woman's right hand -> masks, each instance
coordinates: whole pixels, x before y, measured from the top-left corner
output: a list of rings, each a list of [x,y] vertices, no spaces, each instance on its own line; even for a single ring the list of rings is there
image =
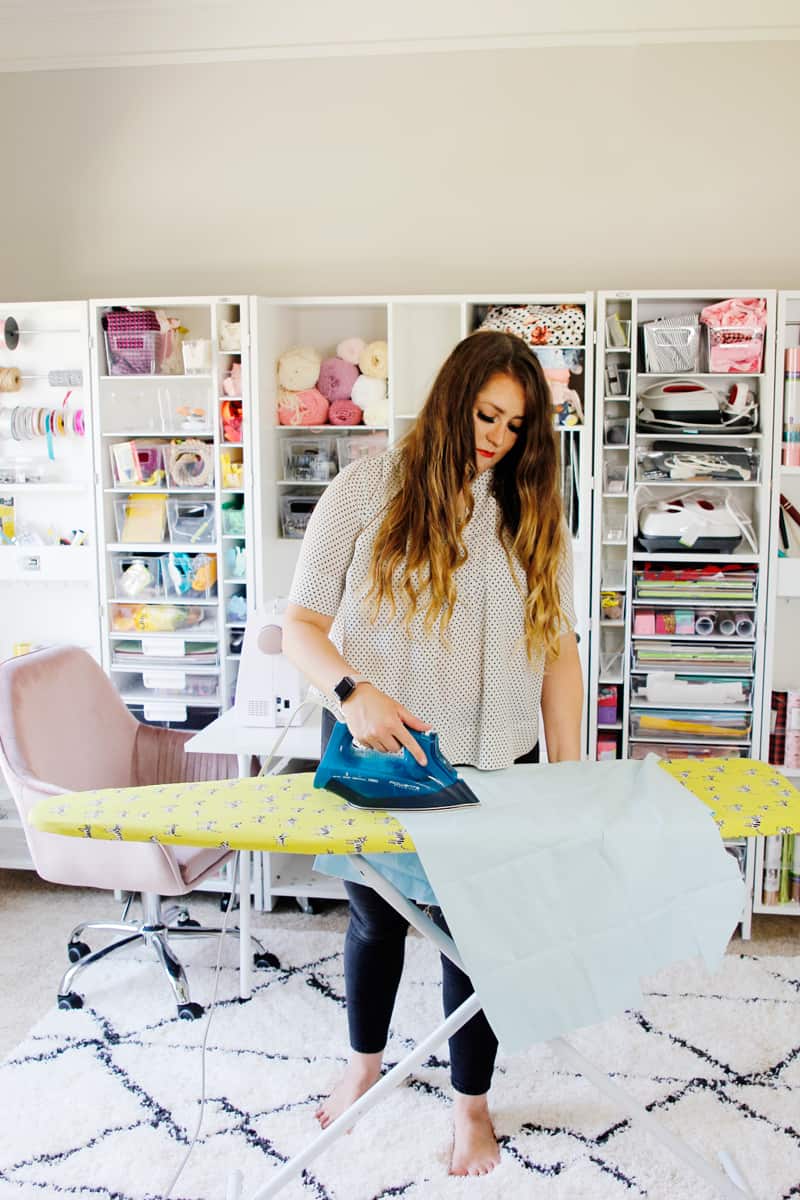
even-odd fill
[[[389,696],[367,682],[360,682],[353,693],[341,706],[349,729],[352,735],[361,745],[384,752],[398,752],[405,746],[422,767],[428,760],[419,744],[409,731],[428,732],[431,727]]]

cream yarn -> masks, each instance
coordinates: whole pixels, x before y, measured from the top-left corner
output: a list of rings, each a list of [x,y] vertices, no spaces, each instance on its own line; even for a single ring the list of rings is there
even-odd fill
[[[389,409],[386,384],[385,380],[372,378],[366,375],[362,374],[354,385],[351,398],[363,411],[363,424],[371,426],[388,426]]]
[[[384,341],[373,341],[367,345],[359,356],[358,365],[362,373],[371,378],[385,380],[388,375],[388,344]]]
[[[278,378],[280,385],[290,391],[302,391],[313,388],[318,380],[321,362],[320,356],[313,347],[303,346],[290,348],[278,358]]]
[[[336,355],[345,361],[354,365],[358,365],[360,357],[366,346],[365,341],[359,337],[355,336],[343,340],[336,346]]]

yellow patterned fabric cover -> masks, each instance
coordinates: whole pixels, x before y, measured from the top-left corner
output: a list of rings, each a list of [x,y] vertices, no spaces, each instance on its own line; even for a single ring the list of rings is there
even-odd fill
[[[756,760],[738,759],[690,759],[663,761],[660,765],[710,808],[723,839],[800,832],[800,791],[772,765]]]
[[[67,794],[39,801],[30,814],[31,825],[44,832],[106,840],[149,841],[205,847],[260,850],[312,854],[369,854],[412,852],[415,848],[411,837],[393,814],[356,810],[331,792],[314,788],[312,773],[224,781],[166,785]],[[780,772],[770,765],[749,759],[665,760],[660,765],[711,809],[723,838],[729,838],[800,831],[800,794]]]
[[[277,851],[310,854],[351,854],[414,851],[412,839],[395,818],[387,813],[357,811],[335,794],[313,787],[313,773],[244,779],[104,790],[68,794],[39,801],[29,816],[32,825],[40,831],[107,840],[148,841],[205,847]]]

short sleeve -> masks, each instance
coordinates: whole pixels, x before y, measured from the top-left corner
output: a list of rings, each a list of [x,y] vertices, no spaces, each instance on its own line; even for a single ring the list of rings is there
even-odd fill
[[[353,557],[355,543],[364,526],[367,506],[365,493],[368,473],[365,469],[368,459],[355,462],[338,474],[326,488],[310,517],[304,536],[289,595],[289,602],[335,618],[343,596],[347,572]]]
[[[564,537],[564,546],[558,573],[558,583],[562,616],[561,633],[563,635],[574,631],[577,623],[574,598],[574,568],[572,539],[566,524],[563,529]]]

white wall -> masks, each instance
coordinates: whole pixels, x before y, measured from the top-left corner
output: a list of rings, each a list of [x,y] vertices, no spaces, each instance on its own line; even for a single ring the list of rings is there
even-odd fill
[[[0,76],[5,171],[0,193],[0,294],[21,299],[156,293],[255,292],[278,294],[576,289],[602,287],[800,286],[799,45],[761,42],[600,48],[572,48],[11,74]]]

